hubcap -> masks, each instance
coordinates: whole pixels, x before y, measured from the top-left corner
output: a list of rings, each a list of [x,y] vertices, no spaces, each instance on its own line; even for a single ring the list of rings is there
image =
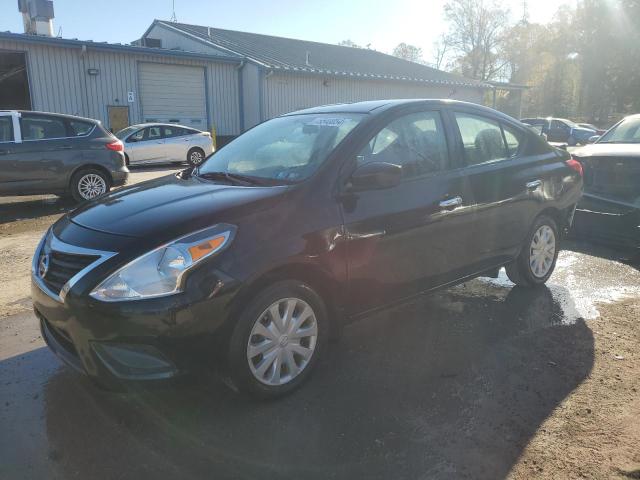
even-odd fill
[[[556,246],[556,242],[555,235],[552,228],[547,225],[542,225],[535,233],[532,240],[530,248],[530,265],[533,275],[539,278],[544,277],[549,271],[552,265],[555,254]]]
[[[190,158],[192,163],[197,165],[197,164],[201,163],[203,158],[202,154],[198,151],[194,151],[193,153],[192,151]]]
[[[267,308],[256,321],[249,337],[247,348],[247,357],[250,369],[255,378],[262,383],[273,386],[283,385],[289,382],[299,375],[307,366],[315,350],[317,339],[317,322],[314,311],[308,303],[298,298],[286,298],[277,301]]]
[[[100,176],[95,174],[86,174],[80,178],[78,185],[78,190],[81,197],[88,200],[95,198],[100,195],[106,193],[106,183],[104,179]]]

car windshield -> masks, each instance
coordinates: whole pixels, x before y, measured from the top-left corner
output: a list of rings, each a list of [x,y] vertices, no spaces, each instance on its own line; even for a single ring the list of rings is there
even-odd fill
[[[271,180],[283,183],[297,183],[311,176],[352,129],[357,126],[365,115],[359,114],[304,114],[300,115],[280,117],[266,122],[250,130],[223,148],[203,164],[198,171],[198,176],[205,176],[222,172],[228,174]]]
[[[598,142],[599,143],[640,143],[640,117],[635,117],[631,118],[627,118],[623,120],[604,134]]]
[[[131,126],[121,130],[116,133],[115,134],[115,135],[118,139],[123,140],[129,135],[134,132],[138,129],[138,127],[132,126]]]

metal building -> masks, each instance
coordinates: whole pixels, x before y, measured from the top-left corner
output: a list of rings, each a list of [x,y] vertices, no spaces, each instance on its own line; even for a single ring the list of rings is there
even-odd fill
[[[266,119],[294,110],[322,104],[389,98],[453,98],[482,103],[485,90],[492,86],[371,50],[332,45],[155,20],[139,40],[132,45],[111,44],[58,38],[35,34],[0,33],[0,109],[28,109],[72,114],[99,119],[114,132],[130,124],[149,121],[176,122],[204,130],[214,130],[223,141]],[[39,31],[51,31],[51,25],[38,25]]]
[[[450,98],[482,103],[485,90],[493,88],[488,84],[445,72],[373,50],[349,47],[172,22],[155,20],[139,40],[141,44],[177,50],[205,52],[218,55],[230,54],[242,57],[240,99],[243,130],[266,119],[301,108],[333,103],[396,98]]]

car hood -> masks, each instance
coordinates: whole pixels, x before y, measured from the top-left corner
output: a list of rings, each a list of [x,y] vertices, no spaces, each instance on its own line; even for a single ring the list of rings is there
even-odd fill
[[[288,189],[284,186],[262,187],[249,187],[215,183],[195,177],[180,178],[175,175],[170,175],[122,189],[95,200],[69,214],[70,221],[83,227],[106,233],[140,238],[153,236],[159,239],[171,238],[221,222],[231,223],[247,214],[268,208],[279,200]]]
[[[572,128],[572,132],[573,134],[586,135],[593,136],[597,134],[595,130],[578,127],[579,128]]]
[[[617,144],[595,143],[580,148],[573,151],[572,154],[578,157],[605,157],[609,156],[614,157],[640,157],[640,144]]]

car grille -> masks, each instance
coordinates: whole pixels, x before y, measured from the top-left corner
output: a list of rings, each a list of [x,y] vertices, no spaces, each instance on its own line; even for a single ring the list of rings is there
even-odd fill
[[[69,254],[55,251],[49,251],[49,266],[47,271],[42,279],[46,286],[53,292],[59,294],[66,283],[75,275],[101,257],[94,255]]]

